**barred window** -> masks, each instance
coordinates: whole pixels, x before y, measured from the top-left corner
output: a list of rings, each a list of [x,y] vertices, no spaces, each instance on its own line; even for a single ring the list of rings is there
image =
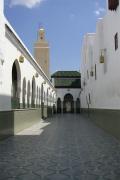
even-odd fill
[[[114,37],[115,49],[116,51],[118,48],[118,33],[116,33]]]

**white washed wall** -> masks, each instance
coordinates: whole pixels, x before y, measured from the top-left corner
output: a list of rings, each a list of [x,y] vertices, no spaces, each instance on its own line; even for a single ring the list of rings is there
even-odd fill
[[[4,17],[3,15],[3,18],[0,19],[0,27],[1,25],[0,32],[0,51],[1,53],[0,58],[5,60],[3,66],[0,62],[0,111],[12,110],[11,109],[11,97],[12,79],[12,68],[14,61],[20,57],[21,53],[21,52],[9,39],[5,37],[5,23],[9,24],[8,23]],[[34,63],[32,65],[31,61],[26,57],[28,56],[24,56],[25,58],[24,63],[19,63],[21,74],[21,86],[20,101],[22,104],[22,87],[24,76],[26,79],[26,93],[27,91],[27,84],[30,79],[30,85],[32,86],[32,81],[33,75],[34,77],[37,71],[38,67],[38,65],[37,64],[33,66]],[[50,86],[49,93],[50,94],[51,92],[52,96],[55,94],[55,91],[52,85],[53,84],[48,83],[48,81],[45,77],[41,75],[42,73],[41,71],[38,78],[35,78],[36,84],[36,89],[38,85],[38,87],[41,91],[41,86],[44,81],[46,81],[46,84],[43,85],[44,87],[45,94],[47,94],[47,90]],[[27,94],[26,96],[26,104],[27,102]],[[53,104],[54,103],[50,103],[52,107]],[[34,62],[34,60],[35,59],[31,60]],[[32,87],[30,88],[32,89]],[[46,105],[46,102],[45,103]]]
[[[87,97],[89,92],[91,95],[91,102],[90,106],[91,108],[110,109],[120,109],[120,7],[118,7],[117,11],[108,11],[107,9],[107,13],[106,16],[98,21],[96,31],[96,35],[93,37],[95,38],[94,42],[92,46],[93,46],[94,55],[93,60],[97,67],[97,80],[94,79],[94,77],[89,80],[87,80],[87,85],[81,95],[82,106],[83,108],[87,108],[86,99],[86,95]],[[86,72],[86,66],[89,66],[90,57],[86,55],[87,57],[87,65],[85,65],[85,58],[86,50],[89,46],[90,40],[90,38],[87,38],[87,44],[85,44],[85,39],[84,41],[85,47],[83,51],[83,55],[81,66],[82,80],[83,80],[85,72]],[[100,64],[99,59],[100,53],[100,49],[106,49],[105,61],[107,61],[103,64]],[[118,32],[119,40],[119,47],[117,51],[115,51],[114,39],[114,35]]]
[[[61,99],[62,102],[64,100],[64,96],[67,94],[71,94],[73,97],[75,102],[77,98],[80,98],[80,89],[69,89],[69,92],[67,89],[61,88],[63,89],[56,89],[57,96],[57,100],[58,98],[62,98]]]

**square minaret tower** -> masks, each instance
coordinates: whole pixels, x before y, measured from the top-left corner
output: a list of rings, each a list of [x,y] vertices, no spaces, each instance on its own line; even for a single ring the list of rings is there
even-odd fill
[[[49,79],[50,77],[50,72],[49,68],[50,70],[49,59],[49,45],[45,38],[45,31],[42,27],[38,32],[38,39],[34,46],[34,56],[37,62],[40,66],[44,72],[47,76]]]

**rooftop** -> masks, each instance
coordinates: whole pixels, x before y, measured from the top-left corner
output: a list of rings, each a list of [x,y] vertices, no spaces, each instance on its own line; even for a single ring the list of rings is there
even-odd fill
[[[54,73],[54,75],[53,73],[51,77],[54,78],[62,78],[60,77],[65,78],[80,78],[81,76],[80,72],[76,71],[58,71]]]
[[[68,78],[55,78],[54,84],[55,82],[55,88],[81,88],[81,81],[79,77],[79,79],[75,78],[72,79]]]

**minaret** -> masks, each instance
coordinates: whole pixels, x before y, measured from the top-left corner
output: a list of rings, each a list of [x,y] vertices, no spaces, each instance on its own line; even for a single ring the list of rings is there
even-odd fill
[[[49,68],[50,70],[49,63],[49,45],[45,38],[45,32],[44,28],[41,28],[38,32],[38,39],[34,46],[34,56],[37,62],[41,67],[44,72],[47,76],[49,79],[50,77],[50,72]]]

